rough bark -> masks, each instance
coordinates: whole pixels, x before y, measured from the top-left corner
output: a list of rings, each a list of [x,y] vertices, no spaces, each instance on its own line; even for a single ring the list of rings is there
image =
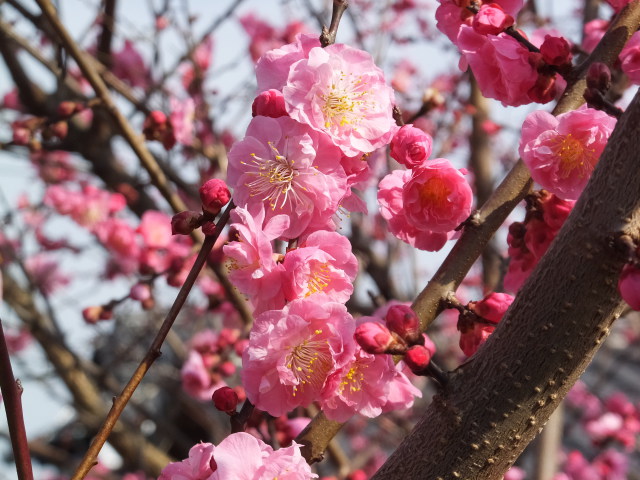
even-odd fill
[[[618,124],[587,187],[560,233],[517,297],[495,332],[473,358],[455,371],[446,389],[437,395],[413,431],[375,476],[375,480],[404,479],[500,479],[526,446],[541,429],[567,392],[582,373],[608,333],[612,323],[621,313],[622,303],[617,290],[617,281],[625,259],[612,245],[612,234],[625,232],[636,236],[640,228],[640,170],[637,165],[637,153],[640,149],[640,138],[635,130],[640,121],[640,95],[638,93]]]

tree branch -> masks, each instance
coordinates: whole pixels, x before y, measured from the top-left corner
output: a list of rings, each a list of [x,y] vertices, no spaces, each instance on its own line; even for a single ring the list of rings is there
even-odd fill
[[[14,457],[19,480],[33,480],[33,475],[31,461],[25,427],[21,400],[22,388],[19,382],[14,378],[9,354],[2,325],[2,321],[0,318],[0,389],[2,393]]]

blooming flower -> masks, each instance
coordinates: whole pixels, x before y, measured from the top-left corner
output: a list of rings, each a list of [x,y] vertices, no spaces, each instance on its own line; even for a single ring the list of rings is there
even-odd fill
[[[419,249],[430,251],[436,251],[441,249],[450,237],[450,232],[434,232],[430,230],[421,230],[407,218],[403,201],[403,188],[411,177],[411,171],[394,170],[379,182],[378,201],[382,217],[387,220],[390,232],[401,240]]]
[[[578,198],[585,186],[597,162],[616,123],[616,119],[601,111],[589,108],[581,108],[555,117],[546,112],[536,111],[528,115],[523,125],[519,153],[531,172],[532,178],[543,187],[563,199],[574,200]]]
[[[347,192],[346,176],[340,164],[341,152],[323,135],[287,117],[272,118],[257,116],[252,119],[244,139],[236,143],[229,152],[228,181],[230,186],[234,187],[234,201],[240,208],[252,204],[264,203],[267,219],[282,214],[294,219],[282,234],[285,239],[296,238],[308,230],[327,229],[341,199]]]
[[[283,287],[286,299],[290,301],[299,298],[306,297],[322,291],[331,299],[338,302],[346,302],[353,292],[353,285],[358,269],[357,260],[351,250],[351,244],[347,238],[335,232],[317,231],[308,236],[297,249],[289,251],[285,255],[283,263],[284,271],[284,280]]]
[[[351,359],[355,346],[353,335],[355,327],[354,321],[343,304],[332,302],[322,294],[305,299],[294,300],[282,309],[264,312],[256,318],[250,336],[249,344],[243,353],[242,382],[250,401],[259,408],[274,416],[279,416],[292,410],[298,406],[306,406],[319,397],[329,376]]]
[[[132,86],[146,88],[149,84],[151,77],[142,57],[130,40],[125,40],[125,45],[121,50],[113,55],[113,64],[112,71],[114,75],[130,84]]]
[[[280,236],[289,226],[289,218],[284,215],[277,215],[272,217],[263,225],[265,215],[263,205],[247,210],[238,206],[231,214],[232,228],[237,234],[237,241],[233,241],[223,247],[224,254],[228,257],[229,279],[239,290],[250,298],[256,316],[266,310],[283,308],[285,302],[284,295],[282,289],[282,276],[284,268],[274,260],[271,241]]]
[[[171,221],[169,216],[162,212],[149,210],[143,214],[139,225],[137,231],[142,237],[146,247],[153,248],[165,248],[172,242]]]
[[[421,397],[421,391],[413,386],[402,372],[398,370],[390,355],[378,355],[370,354],[357,347],[354,357],[350,362],[330,376],[323,392],[321,402],[322,409],[328,419],[344,422],[357,412],[371,419],[386,411],[404,408],[408,408],[412,405],[415,396]],[[389,406],[389,396],[394,392],[402,391],[403,402],[396,399]]]
[[[447,159],[435,159],[414,170],[411,178],[403,188],[403,205],[407,219],[418,229],[444,233],[454,230],[457,226],[469,216],[473,197],[471,188],[461,172],[453,167]]]
[[[392,113],[394,98],[393,90],[385,82],[383,73],[374,63],[372,57],[367,53],[342,44],[336,44],[323,48],[317,47],[310,50],[307,58],[298,61],[292,67],[283,90],[287,111],[291,117],[310,126],[316,130],[327,134],[335,144],[348,156],[370,152],[388,143],[396,129]]]
[[[635,32],[631,37],[622,50],[619,55],[622,70],[634,84],[640,84],[640,36],[639,32]]]

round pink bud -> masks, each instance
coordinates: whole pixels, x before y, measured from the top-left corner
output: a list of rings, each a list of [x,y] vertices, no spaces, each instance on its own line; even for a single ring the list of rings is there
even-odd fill
[[[394,343],[394,339],[389,329],[380,323],[372,322],[365,322],[358,326],[355,331],[354,336],[355,340],[365,352],[373,354],[381,354],[386,352]]]
[[[264,116],[274,118],[276,118],[288,115],[285,107],[285,103],[283,95],[279,90],[272,89],[261,92],[254,100],[252,106],[252,116]]]
[[[150,288],[149,284],[145,283],[138,283],[131,288],[129,295],[131,299],[139,301],[144,301],[152,297]]]
[[[207,221],[203,223],[202,227],[202,231],[206,236],[214,235],[216,227],[215,223],[211,221]]]
[[[432,358],[432,352],[427,348],[421,345],[414,345],[408,349],[403,359],[405,363],[411,370],[415,374],[419,375],[424,372]]]
[[[492,292],[484,297],[482,300],[474,302],[469,302],[468,308],[477,315],[490,322],[497,324],[502,318],[514,299],[514,297],[508,294]]]
[[[226,361],[219,365],[218,370],[223,377],[228,377],[234,374],[236,370],[236,367],[233,362],[230,361]]]
[[[390,155],[397,161],[406,167],[412,169],[421,166],[426,162],[432,151],[432,137],[420,129],[415,127],[411,123],[401,127],[392,139],[390,146]]]
[[[402,305],[393,305],[388,311],[385,318],[386,324],[391,331],[396,333],[411,345],[419,342],[421,338],[421,334],[418,315],[408,306]]]
[[[482,5],[474,18],[472,26],[475,31],[482,35],[497,35],[514,24],[514,18],[503,10],[501,6],[495,3]]]
[[[633,265],[629,264],[624,266],[619,280],[618,287],[621,295],[625,302],[627,302],[632,309],[638,311],[640,310],[640,269]]]
[[[230,415],[236,413],[236,409],[239,401],[237,393],[233,389],[229,387],[225,386],[218,389],[214,391],[212,395],[212,399],[216,408]]]
[[[549,35],[545,35],[544,41],[540,47],[540,52],[545,62],[550,65],[561,66],[570,63],[572,58],[571,46],[565,38],[561,37],[557,37]]]
[[[194,211],[184,211],[176,214],[172,217],[171,221],[172,235],[190,235],[194,229],[198,228],[202,214]]]
[[[100,320],[100,316],[103,309],[101,306],[91,306],[83,309],[82,314],[85,321],[90,324],[95,324]]]
[[[611,72],[609,68],[606,64],[600,62],[596,62],[590,65],[586,78],[588,88],[593,88],[605,93],[611,86]]]
[[[461,172],[453,167],[447,159],[435,159],[428,162],[421,167],[413,170],[413,174],[408,183],[404,186],[402,198],[406,217],[417,229],[444,233],[452,231],[470,215],[473,196],[471,188]]]
[[[77,109],[77,103],[70,101],[63,101],[58,105],[57,112],[58,116],[63,117],[68,117],[76,113]]]
[[[225,182],[219,179],[214,178],[209,180],[202,185],[199,190],[203,208],[203,210],[212,214],[217,215],[221,211],[222,207],[228,203],[231,198],[230,192]]]

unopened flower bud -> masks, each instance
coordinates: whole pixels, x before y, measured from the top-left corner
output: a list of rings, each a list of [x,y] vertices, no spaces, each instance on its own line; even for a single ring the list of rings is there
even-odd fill
[[[139,301],[143,301],[151,298],[151,290],[148,283],[138,283],[132,287],[129,295],[131,299]]]
[[[372,322],[365,322],[358,326],[355,332],[354,337],[357,342],[366,353],[377,354],[387,353],[390,348],[394,345],[395,341],[389,329],[380,323]]]
[[[468,308],[477,315],[490,322],[495,324],[499,323],[502,318],[514,299],[514,297],[506,293],[500,293],[492,292],[479,301],[469,302]]]
[[[420,330],[419,319],[415,312],[410,307],[403,305],[395,305],[390,307],[385,317],[386,325],[391,331],[396,333],[410,345],[417,343],[421,340],[421,334]]]
[[[279,118],[277,117],[287,116],[283,94],[279,90],[271,89],[260,93],[254,100],[252,106],[252,116],[265,116],[273,118]]]
[[[611,73],[609,68],[605,63],[597,62],[590,65],[586,78],[588,88],[593,88],[605,93],[611,87]]]
[[[68,125],[67,121],[59,121],[49,126],[52,135],[60,139],[66,138],[68,131]]]
[[[218,370],[223,377],[228,377],[234,374],[236,370],[236,366],[230,361],[225,361],[219,365]]]
[[[482,35],[497,35],[503,31],[508,27],[514,25],[514,18],[508,14],[498,5],[498,4],[493,3],[482,5],[474,17],[472,27],[478,33]]]
[[[63,101],[58,105],[57,112],[58,116],[63,117],[68,117],[72,115],[78,111],[78,106],[75,102],[69,101]]]
[[[171,221],[172,235],[189,235],[194,229],[198,228],[202,214],[194,211],[185,211],[177,213],[173,216]]]
[[[570,63],[572,58],[571,50],[571,46],[565,38],[549,35],[545,35],[544,41],[540,47],[540,52],[545,62],[550,65],[561,66]]]
[[[419,375],[423,374],[432,358],[432,352],[424,346],[420,345],[414,345],[408,349],[404,357],[404,361],[414,374]]]
[[[235,414],[239,399],[237,394],[232,388],[224,386],[218,389],[213,393],[212,398],[214,404],[217,409],[226,413],[230,415]]]
[[[90,324],[95,324],[100,320],[100,316],[103,309],[101,306],[91,306],[83,309],[82,314],[85,321]]]
[[[202,231],[206,236],[214,235],[216,227],[215,223],[211,221],[206,221],[202,226]]]
[[[212,214],[217,215],[221,211],[222,207],[228,203],[231,198],[230,192],[225,182],[219,179],[214,178],[209,180],[202,185],[199,190],[203,208],[203,210]]]

